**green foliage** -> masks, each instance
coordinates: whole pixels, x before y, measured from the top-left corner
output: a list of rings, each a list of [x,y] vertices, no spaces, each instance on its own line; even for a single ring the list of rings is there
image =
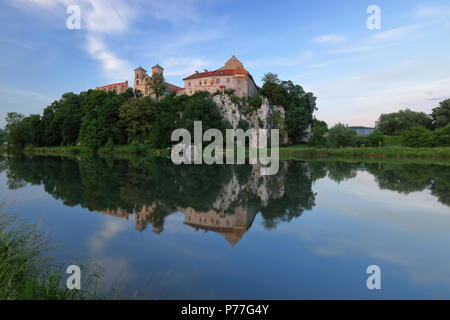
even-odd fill
[[[416,148],[421,147],[429,147],[433,146],[433,133],[429,130],[421,126],[414,126],[408,130],[404,131],[402,135],[403,142],[404,146]]]
[[[309,145],[315,147],[325,147],[327,142],[326,139],[325,135],[327,131],[326,130],[322,125],[315,123],[313,123],[311,136],[308,142]]]
[[[434,108],[432,111],[432,117],[435,128],[439,128],[447,126],[450,122],[450,99],[447,99],[440,102],[439,107]]]
[[[6,124],[5,128],[7,136],[8,142],[15,147],[20,148],[24,148],[26,144],[31,144],[33,139],[32,128],[31,124],[29,120],[25,121],[26,117],[24,115],[14,112],[8,112],[6,118]]]
[[[434,132],[434,139],[435,143],[437,146],[446,147],[450,147],[450,123],[445,126],[445,127],[437,129]]]
[[[317,127],[322,127],[326,133],[327,131],[328,133],[328,126],[326,122],[324,121],[319,120],[315,118],[314,117],[312,124],[312,128]]]
[[[281,106],[285,109],[286,113],[285,121],[289,138],[294,143],[301,143],[305,137],[307,132],[306,130],[313,121],[313,113],[316,109],[316,99],[312,93],[306,93],[301,86],[297,85],[290,81],[275,82],[274,80],[269,80],[264,83],[261,92],[261,94],[267,97],[271,105],[276,105]]]
[[[278,75],[275,73],[267,72],[262,78],[262,80],[263,84],[270,83],[278,84],[282,81],[280,81]]]
[[[158,99],[160,97],[167,91],[167,89],[163,75],[159,74],[153,74],[149,79],[147,83],[146,84],[146,88],[152,96],[153,96]]]
[[[5,130],[0,128],[0,146],[7,142],[7,135]]]
[[[432,118],[428,115],[422,112],[416,112],[406,109],[395,113],[387,114],[382,114],[376,123],[376,128],[386,135],[400,135],[404,131],[409,129],[415,126],[420,126],[424,127],[428,129],[432,129],[433,125]]]
[[[130,99],[120,106],[119,116],[126,128],[128,135],[128,142],[136,141],[143,142],[148,140],[149,138],[151,128],[151,124],[155,119],[155,104],[153,100],[147,97],[148,98],[136,98]]]
[[[64,281],[62,278],[63,270],[62,266],[58,266],[48,257],[49,253],[53,248],[45,237],[36,231],[36,227],[17,220],[4,214],[0,214],[0,300],[71,300],[98,299],[99,297],[94,289],[101,280],[97,274],[93,277],[94,273],[88,273],[88,281],[84,281],[82,290],[69,290],[63,285]],[[84,275],[86,270],[82,270]]]
[[[262,98],[260,94],[257,94],[253,96],[248,98],[248,103],[253,111],[261,107],[263,100],[262,102]]]
[[[114,147],[114,142],[112,138],[109,138],[107,142],[104,147],[105,151],[109,152],[113,151]]]
[[[366,137],[366,146],[371,147],[380,147],[385,145],[385,138],[382,132],[377,130],[375,131]]]
[[[236,129],[241,129],[245,131],[249,129],[250,125],[249,122],[243,119],[239,120],[239,121]]]
[[[335,148],[342,147],[355,146],[356,142],[356,135],[355,131],[349,128],[345,125],[339,123],[331,128],[328,133],[327,140],[327,146]]]

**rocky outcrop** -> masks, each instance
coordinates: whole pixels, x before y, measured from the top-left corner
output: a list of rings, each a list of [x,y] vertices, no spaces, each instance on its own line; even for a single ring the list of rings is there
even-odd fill
[[[251,105],[248,100],[239,98],[225,93],[213,95],[213,99],[224,119],[228,121],[234,129],[236,129],[247,123],[248,128],[261,129],[280,129],[280,144],[288,144],[289,140],[286,129],[285,122],[285,109],[281,106],[271,106],[267,98],[261,98],[260,106]]]

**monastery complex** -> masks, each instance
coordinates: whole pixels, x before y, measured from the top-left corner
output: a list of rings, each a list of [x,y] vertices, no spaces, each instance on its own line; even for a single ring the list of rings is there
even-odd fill
[[[234,56],[228,60],[223,67],[213,71],[204,70],[204,72],[197,72],[183,79],[184,83],[184,88],[179,87],[165,81],[166,93],[170,93],[174,92],[178,95],[184,94],[191,95],[199,91],[206,91],[212,93],[219,91],[223,92],[226,90],[233,90],[235,95],[242,98],[247,97],[251,97],[257,93],[258,88],[252,76],[244,67],[242,63]],[[152,75],[164,75],[164,69],[158,64],[151,68],[152,72],[150,76],[145,69],[141,67],[134,70],[134,89],[140,91],[145,96],[152,96],[151,90],[146,85]],[[120,94],[124,92],[128,89],[128,81],[95,88],[98,90],[114,91]]]

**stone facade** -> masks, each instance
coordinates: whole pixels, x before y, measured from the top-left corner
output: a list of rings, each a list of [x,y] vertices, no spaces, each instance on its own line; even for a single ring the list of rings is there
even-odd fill
[[[151,91],[147,88],[146,83],[149,81],[150,77],[147,73],[147,71],[141,67],[135,69],[134,84],[134,89],[141,91],[144,96],[151,96]],[[167,89],[167,93],[177,92],[183,89],[173,84],[166,82],[165,83]],[[158,74],[163,76],[164,70],[159,64],[152,67],[152,75]]]
[[[258,88],[253,78],[240,61],[234,56],[227,61],[223,67],[214,71],[197,72],[188,77],[183,79],[184,83],[184,89],[177,94],[182,94],[191,95],[199,91],[206,91],[212,93],[212,94],[218,91],[232,90],[234,91],[234,95],[241,98],[254,96],[257,92]]]

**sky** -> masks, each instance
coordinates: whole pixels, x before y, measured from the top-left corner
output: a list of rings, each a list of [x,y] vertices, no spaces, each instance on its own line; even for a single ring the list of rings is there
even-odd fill
[[[233,54],[239,58],[259,85],[265,72],[275,72],[284,80],[291,80],[317,96],[317,110],[315,116],[331,125],[339,122],[350,125],[374,126],[379,114],[394,112],[404,108],[429,113],[442,100],[450,97],[450,1],[384,0],[330,0],[312,1],[296,0],[262,1],[240,0],[0,0],[0,127],[5,124],[4,119],[7,112],[13,111],[25,114],[41,114],[43,109],[66,92],[80,92],[103,85],[127,80],[132,84],[135,67],[142,66],[148,70],[157,63],[164,67],[166,80],[183,87],[182,79],[196,71],[219,69]],[[380,7],[380,30],[370,30],[367,26],[367,8],[372,5]],[[66,11],[71,4],[80,7],[81,29],[69,29],[66,23],[71,14]]]

